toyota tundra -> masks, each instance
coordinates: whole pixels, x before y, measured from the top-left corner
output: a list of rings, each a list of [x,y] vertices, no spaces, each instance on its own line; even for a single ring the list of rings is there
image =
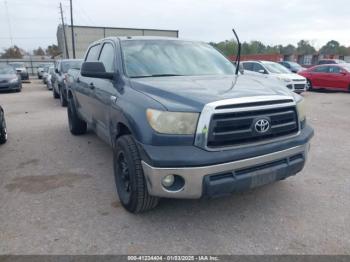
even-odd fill
[[[284,179],[301,171],[306,161],[313,130],[306,121],[304,99],[286,88],[279,82],[243,74],[238,74],[233,63],[211,46],[205,43],[168,38],[136,37],[111,37],[94,42],[88,49],[80,71],[68,91],[68,117],[69,129],[73,135],[80,135],[85,133],[88,127],[113,147],[114,174],[118,195],[122,205],[130,212],[138,213],[155,207],[160,198],[181,198],[194,199],[204,197],[215,197],[253,188]]]

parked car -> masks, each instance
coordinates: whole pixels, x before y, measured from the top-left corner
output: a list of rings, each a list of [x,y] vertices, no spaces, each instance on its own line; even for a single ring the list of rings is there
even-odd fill
[[[282,65],[288,69],[292,72],[295,73],[299,73],[297,72],[302,71],[306,69],[307,68],[302,67],[302,66],[295,62],[287,61],[279,61],[281,62],[277,62]]]
[[[75,88],[72,86],[76,83],[79,76],[80,71],[80,67],[79,69],[74,68],[70,68],[67,73],[64,82],[65,80],[66,94],[70,88]]]
[[[194,198],[219,196],[249,189],[286,178],[301,171],[306,161],[313,130],[306,121],[303,98],[287,89],[277,81],[245,75],[235,75],[235,66],[214,48],[206,43],[167,38],[127,37],[113,37],[94,42],[89,47],[83,64],[75,83],[68,89],[68,123],[70,131],[73,135],[85,134],[88,126],[113,147],[114,173],[118,195],[122,205],[130,212],[137,213],[156,207],[159,197],[174,198]]]
[[[37,75],[39,79],[44,79],[45,73],[46,71],[47,73],[47,68],[49,68],[49,67],[54,65],[51,63],[42,63],[44,64],[40,64],[37,69]]]
[[[55,74],[53,80],[53,97],[56,98],[60,98],[60,101],[62,106],[66,106],[67,104],[67,94],[65,82],[66,81],[67,73],[70,68],[73,68],[80,69],[80,68],[82,61],[81,59],[67,59],[63,60],[58,60],[55,66]]]
[[[49,74],[48,75],[49,67],[50,66],[47,66],[43,68],[42,77],[43,83],[46,84],[47,82],[47,78]]]
[[[276,80],[284,84],[288,88],[293,91],[297,93],[301,93],[306,91],[306,79],[298,74],[293,73],[289,70],[283,66],[275,62],[267,61],[244,61],[242,63],[244,68],[244,72],[255,76],[259,76],[263,78],[267,78]]]
[[[18,72],[21,77],[22,80],[28,80],[29,78],[29,74],[25,65],[25,63],[20,62],[17,62],[13,63],[9,63],[10,66],[13,67],[14,71],[15,69],[17,73]]]
[[[5,117],[3,108],[0,105],[0,144],[2,144],[6,143],[7,139],[7,133]]]
[[[55,73],[55,69],[54,66],[50,66],[48,70],[48,73],[46,77],[47,81],[46,79],[46,85],[48,89],[48,90],[52,90],[52,85],[53,87],[52,81],[52,77]]]
[[[322,59],[318,61],[318,65],[327,64],[342,64],[347,63],[343,60],[337,59]]]
[[[22,84],[20,75],[10,66],[0,66],[0,89],[1,91],[6,90],[14,90],[18,92],[20,92],[22,88]]]
[[[341,64],[318,65],[298,73],[303,76],[307,79],[307,86],[308,90],[318,89],[341,90],[346,91],[350,91],[350,64],[346,63]]]

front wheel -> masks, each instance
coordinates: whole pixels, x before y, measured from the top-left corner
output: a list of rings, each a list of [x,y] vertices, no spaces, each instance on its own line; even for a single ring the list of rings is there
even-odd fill
[[[56,92],[55,86],[54,85],[52,89],[53,91],[53,98],[58,99],[60,97],[59,93]]]
[[[306,90],[308,91],[312,91],[313,90],[312,83],[309,79],[307,79],[306,86]]]
[[[60,103],[62,107],[66,107],[67,105],[67,100],[64,95],[63,92],[63,88],[58,89],[60,90]]]
[[[68,120],[70,132],[74,135],[80,135],[86,133],[87,129],[87,123],[79,117],[75,107],[74,101],[71,97],[68,102],[68,106],[67,110],[68,116]]]
[[[0,144],[4,144],[7,140],[7,132],[5,119],[3,114],[0,110]]]
[[[114,150],[114,169],[115,181],[119,198],[121,203],[126,210],[132,213],[140,213],[155,208],[159,202],[159,198],[149,195],[145,178],[144,176],[138,149],[132,136],[130,135],[123,135],[116,142],[116,146]]]

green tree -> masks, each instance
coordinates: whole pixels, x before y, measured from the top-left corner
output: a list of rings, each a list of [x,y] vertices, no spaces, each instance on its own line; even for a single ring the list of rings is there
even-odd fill
[[[303,55],[308,54],[312,54],[316,52],[315,48],[308,42],[310,41],[304,40],[300,40],[297,44],[297,50],[296,48],[297,53]]]
[[[288,46],[280,46],[280,53],[284,55],[291,55],[295,53],[296,51],[296,47],[294,45],[290,44],[286,45]]]
[[[12,58],[23,58],[23,56],[20,48],[15,45],[14,46],[9,48],[5,49],[1,56],[1,58],[7,59]]]
[[[332,40],[328,42],[327,41],[326,45],[322,46],[320,50],[318,51],[322,54],[329,55],[333,55],[337,54],[338,51],[340,46],[339,42],[335,41],[336,40]]]
[[[57,45],[53,44],[51,45],[49,45],[46,50],[46,55],[51,56],[49,57],[54,57],[60,54],[61,53]]]
[[[37,48],[39,49],[34,49],[33,52],[34,55],[39,56],[44,56],[45,55],[45,51],[40,47]]]

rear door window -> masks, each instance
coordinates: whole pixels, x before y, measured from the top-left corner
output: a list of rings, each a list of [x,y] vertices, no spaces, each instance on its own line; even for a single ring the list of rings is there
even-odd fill
[[[253,71],[253,64],[250,62],[244,62],[243,65],[244,70]]]
[[[341,72],[341,68],[337,66],[329,66],[328,72],[331,73],[335,74],[339,74]]]
[[[258,63],[253,63],[253,71],[261,73],[259,71],[259,70],[263,70],[265,73],[266,71],[264,67]]]

